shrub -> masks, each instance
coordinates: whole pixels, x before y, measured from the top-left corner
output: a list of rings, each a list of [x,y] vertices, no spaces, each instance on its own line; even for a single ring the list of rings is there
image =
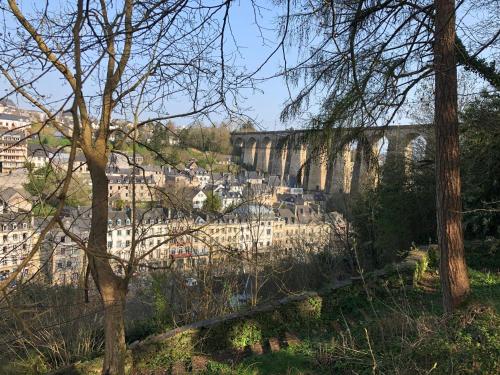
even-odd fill
[[[262,339],[262,334],[260,326],[254,321],[242,321],[241,323],[234,325],[231,334],[231,346],[236,349],[243,349],[249,345],[251,345],[261,341]]]
[[[428,249],[428,253],[429,267],[434,268],[438,268],[439,266],[439,248],[436,246],[430,246]]]

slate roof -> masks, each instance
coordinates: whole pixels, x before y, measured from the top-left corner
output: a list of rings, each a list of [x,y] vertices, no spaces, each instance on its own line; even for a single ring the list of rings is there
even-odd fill
[[[0,120],[17,121],[28,122],[30,121],[29,117],[18,115],[6,113],[0,113]]]

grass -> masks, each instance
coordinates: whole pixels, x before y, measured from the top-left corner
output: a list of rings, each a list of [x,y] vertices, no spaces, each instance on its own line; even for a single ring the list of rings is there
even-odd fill
[[[479,271],[473,268],[469,270],[472,288],[472,293],[462,308],[451,316],[443,316],[438,273],[433,269],[427,270],[414,286],[410,286],[396,274],[385,279],[366,278],[366,284],[358,284],[313,296],[296,304],[289,304],[280,310],[222,324],[208,332],[184,333],[171,338],[160,345],[154,345],[132,352],[136,375],[167,372],[180,365],[187,369],[191,366],[199,368],[208,360],[208,364],[201,374],[223,374],[250,375],[273,374],[475,374],[500,374],[500,274],[496,268],[488,270],[485,259]],[[100,374],[99,359],[73,365],[74,372],[63,371],[59,373]],[[146,325],[136,332],[128,332],[129,339],[140,339],[155,327]],[[269,340],[275,342],[281,340],[279,351],[271,352]],[[257,352],[260,343],[264,349],[264,355],[249,355],[250,347]],[[21,368],[42,368],[34,361]],[[285,336],[294,342],[289,346],[283,345]]]
[[[212,361],[204,374],[232,374],[245,375],[276,374],[494,374],[500,373],[500,277],[498,273],[470,269],[470,274],[473,291],[465,306],[452,316],[444,317],[442,313],[438,276],[435,271],[428,271],[417,288],[396,288],[388,282],[382,285],[374,284],[363,287],[353,287],[338,291],[323,307],[320,324],[299,331],[300,344],[272,353],[248,357],[238,364],[232,365]]]
[[[226,374],[251,375],[266,374],[317,374],[311,368],[311,363],[310,359],[312,352],[310,348],[305,344],[301,344],[295,346],[289,347],[281,351],[261,356],[248,358],[235,367],[226,364],[213,361],[209,362],[206,370],[202,373],[207,375]]]

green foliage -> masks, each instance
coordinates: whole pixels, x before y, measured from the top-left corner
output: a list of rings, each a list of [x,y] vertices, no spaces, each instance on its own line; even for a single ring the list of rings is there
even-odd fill
[[[166,285],[165,276],[164,274],[154,274],[151,276],[152,282],[153,301],[154,311],[154,319],[158,326],[162,326],[164,328],[169,322],[170,306],[164,286]]]
[[[352,220],[356,230],[357,241],[360,250],[359,255],[363,266],[367,268],[379,268],[390,262],[397,261],[405,251],[414,243],[424,244],[435,239],[436,224],[435,213],[435,192],[434,169],[432,165],[412,161],[397,157],[388,157],[386,162],[382,168],[379,186],[365,191],[355,199],[352,210]]]
[[[40,202],[37,209],[37,214],[40,216],[45,213],[50,212],[51,207],[58,204],[59,197],[66,174],[64,171],[57,171],[50,165],[33,170],[28,174],[28,181],[24,186],[27,192],[34,197],[38,198]],[[73,174],[65,200],[65,204],[69,206],[78,206],[90,204],[91,189],[87,178],[76,174]]]
[[[51,165],[47,166],[33,170],[29,175],[28,183],[24,185],[24,187],[28,193],[35,197],[41,196],[42,195],[46,196],[50,194],[55,186],[57,186],[57,177],[55,172]]]
[[[212,213],[216,213],[221,211],[222,207],[222,202],[219,196],[211,191],[208,191],[204,194],[206,194],[207,198],[205,202],[204,201],[203,209],[208,212]]]
[[[494,306],[498,313],[500,310],[500,274],[497,272],[489,272],[491,271],[481,272],[473,269],[469,269],[469,275],[471,280],[472,292],[472,301],[480,302]]]
[[[408,283],[392,284],[385,278],[366,278],[365,282],[334,290],[326,290],[322,293],[276,305],[269,310],[262,309],[253,313],[248,312],[202,329],[194,329],[166,338],[160,343],[149,343],[133,349],[134,371],[171,371],[175,363],[188,367],[196,354],[203,353],[212,359],[203,374],[246,374],[287,373],[306,374],[355,373],[383,373],[416,374],[433,372],[437,374],[460,373],[496,374],[500,367],[499,357],[500,317],[498,313],[500,297],[500,276],[492,272],[488,273],[471,270],[472,294],[467,307],[450,317],[442,317],[441,300],[436,273],[425,272],[428,266],[427,257],[416,257],[417,251],[409,255],[418,262],[411,263],[413,267],[391,267],[392,274],[403,274],[422,278],[427,288],[422,290],[417,282],[413,288],[408,288]],[[298,335],[300,342],[274,353],[249,357],[233,365],[219,363],[210,355],[240,351],[258,342],[264,345],[268,338],[283,338],[285,332],[292,332]],[[162,316],[166,312],[160,280],[157,292],[160,298],[153,303]]]
[[[438,268],[439,266],[439,251],[438,247],[434,246],[428,248],[428,255],[429,267],[434,268]]]
[[[165,340],[164,342],[151,345],[133,351],[133,360],[135,369],[167,369],[177,362],[185,362],[193,355],[194,345],[192,341],[193,333],[188,331]]]
[[[249,345],[251,345],[261,341],[262,339],[262,333],[260,328],[258,324],[254,321],[244,321],[232,327],[230,342],[232,347],[236,349],[243,349]]]
[[[485,238],[489,236],[500,237],[500,212],[498,204],[500,198],[500,96],[496,94],[485,94],[470,104],[464,111],[461,127],[461,161],[462,191],[464,210],[464,219],[465,235],[469,238]]]
[[[226,364],[213,361],[209,361],[205,369],[202,373],[204,375],[233,375],[234,373],[233,369],[228,365]]]
[[[293,375],[306,374],[311,374],[311,368],[313,368],[314,364],[309,355],[309,347],[303,344],[296,346],[288,347],[278,352],[259,357],[252,357],[246,360],[236,368],[234,373],[241,374],[250,374],[254,375],[263,374],[289,374]]]
[[[41,202],[42,203],[38,203],[33,206],[32,211],[33,215],[37,217],[47,217],[52,215],[56,209],[52,206],[47,203]]]
[[[490,238],[483,240],[465,241],[465,253],[468,266],[478,270],[485,271],[500,272],[500,239]]]
[[[40,143],[49,148],[56,148],[58,149],[62,147],[69,146],[70,146],[71,142],[71,141],[66,138],[62,137],[58,137],[46,131],[47,132],[42,132],[39,143]]]
[[[418,283],[421,279],[426,271],[427,271],[429,264],[429,260],[427,256],[425,256],[420,261],[415,264],[415,269],[413,277],[413,281],[414,283]]]
[[[442,317],[439,290],[431,293],[418,289],[387,289],[378,285],[369,286],[369,295],[364,287],[354,286],[335,291],[323,298],[322,327],[315,334],[303,335],[301,346],[289,348],[262,356],[250,358],[232,369],[234,374],[246,374],[246,368],[259,369],[252,373],[289,373],[292,368],[301,369],[296,373],[320,374],[341,373],[380,374],[384,373],[413,374],[497,374],[500,370],[500,321],[499,306],[491,307],[490,303],[500,299],[500,279],[498,275],[471,270],[473,294],[470,304],[464,309],[449,317]],[[289,366],[293,363],[302,365]]]
[[[125,208],[126,204],[127,203],[123,200],[121,199],[117,199],[112,202],[112,203],[115,208],[119,210],[123,210]]]
[[[497,374],[500,370],[500,315],[492,309],[487,307],[475,305],[464,311],[454,315],[451,319],[443,321],[439,320],[431,321],[432,333],[420,333],[421,339],[418,349],[412,353],[411,359],[421,367],[430,369],[435,368],[434,372],[440,374],[458,373],[463,374]]]
[[[202,124],[185,128],[179,131],[180,140],[182,147],[192,147],[202,151],[215,152],[225,154],[231,154],[232,150],[232,147],[230,139],[230,130],[224,123],[217,127],[213,126],[203,126]]]
[[[307,301],[308,302],[299,304],[299,308],[304,317],[315,320],[320,318],[321,317],[322,305],[322,298],[319,296],[315,296],[307,299]]]

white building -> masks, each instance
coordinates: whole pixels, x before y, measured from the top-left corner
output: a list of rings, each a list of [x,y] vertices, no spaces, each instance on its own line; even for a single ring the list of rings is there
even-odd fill
[[[190,194],[188,194],[188,198],[191,200],[193,209],[202,209],[207,199],[207,196],[203,191],[199,190],[192,190]]]
[[[38,236],[34,226],[34,222],[32,216],[23,212],[5,212],[0,215],[0,280],[7,278],[11,273],[18,269],[19,265],[32,250],[32,246],[36,243]],[[34,274],[40,267],[40,258],[38,252],[30,260],[20,273],[20,277],[27,277]]]
[[[221,201],[221,206],[222,210],[226,210],[230,207],[235,207],[243,202],[243,196],[241,192],[237,191],[232,191],[228,189],[220,189],[216,191],[216,194],[220,197]]]
[[[0,113],[0,127],[9,130],[14,130],[28,132],[28,126],[30,125],[30,121],[29,117],[12,114],[6,113]]]

